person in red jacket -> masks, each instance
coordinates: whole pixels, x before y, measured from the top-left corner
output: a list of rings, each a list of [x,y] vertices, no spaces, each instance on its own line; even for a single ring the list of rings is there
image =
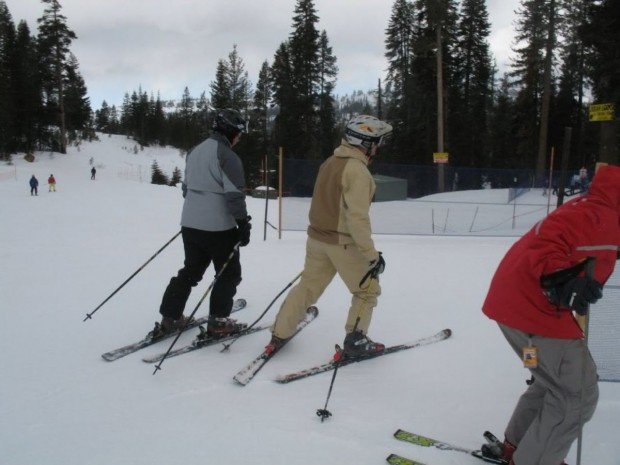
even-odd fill
[[[509,249],[493,277],[483,308],[484,314],[496,321],[512,349],[523,359],[523,363],[531,371],[533,381],[519,400],[505,431],[505,442],[500,458],[511,465],[561,465],[583,424],[591,418],[596,408],[598,393],[596,366],[584,342],[584,334],[573,313],[585,315],[591,303],[595,303],[602,295],[602,286],[612,273],[616,263],[620,242],[620,166],[602,166],[594,177],[588,194],[564,204],[538,223]],[[592,274],[585,271],[588,261],[595,265]]]
[[[48,181],[49,192],[56,191],[56,181],[53,175],[54,174],[50,174]]]

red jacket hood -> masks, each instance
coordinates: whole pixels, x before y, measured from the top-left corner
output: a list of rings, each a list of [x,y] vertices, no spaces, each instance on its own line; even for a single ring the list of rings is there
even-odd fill
[[[620,167],[616,166],[603,166],[598,169],[589,188],[588,198],[593,201],[600,202],[613,207],[617,210],[620,216]]]

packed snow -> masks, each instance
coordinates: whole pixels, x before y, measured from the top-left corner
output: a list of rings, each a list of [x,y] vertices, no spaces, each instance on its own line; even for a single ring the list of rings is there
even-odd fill
[[[303,331],[244,388],[234,383],[231,377],[260,352],[270,337],[266,330],[240,339],[224,354],[216,345],[165,361],[157,374],[141,358],[167,350],[170,339],[114,362],[101,360],[100,354],[142,338],[160,317],[158,310],[163,290],[183,263],[182,241],[178,238],[88,320],[82,320],[178,231],[182,203],[181,188],[148,184],[153,159],[169,176],[175,167],[184,168],[184,161],[175,148],[139,148],[126,137],[100,135],[100,141],[70,148],[67,155],[38,152],[32,164],[14,156],[14,165],[0,164],[0,243],[2,314],[0,329],[0,464],[5,465],[98,465],[281,464],[362,465],[381,464],[393,452],[432,465],[474,465],[482,462],[461,453],[422,448],[397,441],[391,436],[398,427],[472,449],[480,446],[487,428],[500,436],[529,375],[494,325],[479,310],[496,266],[516,237],[411,235],[377,235],[374,240],[388,262],[381,280],[382,292],[369,333],[372,338],[390,345],[410,341],[450,327],[454,335],[446,341],[348,366],[338,372],[328,408],[334,416],[322,423],[314,412],[324,406],[332,372],[283,385],[272,382],[276,376],[324,362],[332,356],[336,342],[341,344],[350,295],[337,277],[319,301],[320,317]],[[243,279],[237,295],[248,300],[248,308],[236,314],[240,320],[252,322],[302,268],[306,233],[285,231],[281,240],[270,227],[263,241],[264,199],[247,198],[254,225],[251,244],[242,250]],[[583,465],[620,465],[620,383],[600,383],[601,397],[594,418],[584,428]],[[211,268],[190,296],[185,315],[191,313],[214,277]],[[388,202],[373,205],[373,211],[382,211],[397,225],[408,214],[386,214],[395,206]],[[28,181],[33,173],[40,181],[39,196],[30,196]],[[277,202],[270,199],[269,221],[277,225]],[[46,181],[51,173],[57,179],[57,192],[48,192]],[[176,346],[191,342],[196,330],[183,335]],[[281,300],[269,312],[263,321],[273,320]],[[566,462],[575,465],[576,442]],[[91,162],[97,169],[96,180],[90,180]],[[208,298],[196,314],[206,314]],[[468,192],[467,201],[475,201],[475,193]]]

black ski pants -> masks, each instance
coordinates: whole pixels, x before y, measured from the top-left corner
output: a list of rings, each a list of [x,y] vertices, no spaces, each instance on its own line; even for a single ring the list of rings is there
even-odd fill
[[[206,231],[190,228],[182,227],[182,233],[185,255],[184,267],[172,278],[163,295],[160,311],[161,316],[177,319],[182,316],[192,288],[200,282],[208,266],[213,262],[216,274],[221,270],[238,240],[237,228],[223,231]],[[237,288],[241,281],[241,269],[239,253],[237,250],[231,259],[222,274],[215,283],[211,292],[210,301],[210,317],[228,317],[232,309],[233,301]]]

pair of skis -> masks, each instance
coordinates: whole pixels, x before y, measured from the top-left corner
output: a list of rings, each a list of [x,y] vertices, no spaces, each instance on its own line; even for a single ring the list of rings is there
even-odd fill
[[[440,450],[454,451],[466,454],[486,462],[501,465],[508,465],[505,461],[490,455],[483,455],[482,451],[469,449],[427,437],[423,436],[400,429],[394,433],[394,437],[399,440],[423,447],[433,447]],[[502,448],[502,442],[494,435],[487,430],[483,436],[488,442],[483,446],[495,451],[498,456]],[[420,462],[394,454],[390,454],[386,460],[392,465],[426,465]]]
[[[333,359],[323,364],[277,377],[275,381],[283,384],[333,370],[339,365],[341,367],[397,352],[427,345],[449,338],[451,334],[451,329],[445,329],[432,336],[423,338],[409,343],[392,346],[379,353],[358,357],[348,357],[336,363]],[[222,342],[258,332],[268,328],[268,326],[256,326],[224,338],[209,338],[202,329],[200,334],[188,345],[172,351],[167,354],[167,358],[187,353]],[[233,377],[234,381],[243,386],[247,385],[256,375],[277,353],[285,345],[281,345],[277,351],[264,350],[253,360]],[[110,361],[116,360],[144,348],[176,335],[180,331],[176,331],[157,338],[148,335],[143,339],[135,343],[113,350],[102,355],[105,360]],[[294,337],[318,316],[318,309],[313,306],[308,308],[303,320],[298,324]],[[208,317],[202,317],[194,320],[188,324],[184,330],[202,325],[207,323]],[[241,310],[247,305],[245,299],[237,299],[234,303],[232,313]],[[149,357],[144,357],[143,362],[154,363],[162,360],[164,353]]]
[[[114,361],[133,353],[146,347],[150,346],[177,335],[182,330],[178,330],[173,332],[167,333],[163,336],[154,338],[150,333],[141,340],[102,354],[102,358],[107,361]],[[208,323],[208,317],[201,317],[193,320],[187,324],[183,331],[189,329]],[[231,313],[239,311],[245,308],[247,303],[245,299],[236,299],[233,303],[233,307]]]

